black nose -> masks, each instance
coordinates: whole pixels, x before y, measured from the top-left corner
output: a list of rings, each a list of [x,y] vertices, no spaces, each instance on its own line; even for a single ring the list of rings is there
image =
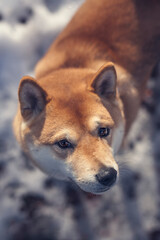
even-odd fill
[[[103,185],[110,187],[113,183],[115,183],[117,176],[117,171],[113,168],[102,168],[98,174],[97,173],[96,178],[99,182],[100,183]]]

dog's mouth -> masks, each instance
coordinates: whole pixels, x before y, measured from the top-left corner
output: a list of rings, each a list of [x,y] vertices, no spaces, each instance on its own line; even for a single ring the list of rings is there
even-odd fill
[[[88,183],[83,184],[85,183],[79,183],[78,185],[80,188],[86,192],[88,192],[94,194],[102,194],[110,189],[110,187],[106,187],[100,186],[98,185],[100,184]]]
[[[107,188],[103,189],[105,188],[101,189],[97,189],[95,192],[95,189],[93,193],[93,190],[91,193],[90,191],[88,192],[96,195],[99,195],[104,193],[110,189],[109,187]]]
[[[71,181],[83,190],[83,191],[97,195],[102,194],[109,190],[112,186],[113,187],[114,184],[115,186],[115,183],[109,186],[104,186],[96,182],[79,181],[76,181],[71,178],[70,177],[70,181]]]

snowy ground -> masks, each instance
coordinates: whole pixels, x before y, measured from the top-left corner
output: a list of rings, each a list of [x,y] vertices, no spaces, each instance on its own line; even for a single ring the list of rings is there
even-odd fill
[[[47,177],[32,165],[21,151],[13,136],[12,131],[11,123],[16,110],[17,100],[17,90],[19,81],[22,76],[27,74],[34,75],[33,70],[35,64],[71,17],[83,0],[0,0],[0,107],[1,111],[0,120],[0,240],[121,240],[160,240],[160,123],[160,72],[158,67],[154,74],[152,81],[150,81],[150,87],[153,91],[153,95],[146,100],[132,129],[125,152],[119,155],[116,159],[120,162],[121,170],[121,180],[113,189],[101,196],[93,197],[92,195],[86,194],[76,187],[71,184],[63,183]]]

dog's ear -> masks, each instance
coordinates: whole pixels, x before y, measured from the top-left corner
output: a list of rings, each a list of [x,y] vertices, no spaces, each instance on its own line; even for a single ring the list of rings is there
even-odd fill
[[[24,76],[26,77],[23,77],[20,83],[19,89],[18,93],[20,106],[21,114],[24,120],[27,121],[39,115],[43,110],[44,109],[47,102],[46,97],[47,99],[47,95],[46,93],[38,84],[34,79],[28,76]]]
[[[96,75],[92,81],[91,86],[93,91],[101,97],[104,98],[112,98],[116,96],[116,82],[117,78],[116,71],[113,64],[112,63],[108,63],[108,64],[103,65],[96,74]]]

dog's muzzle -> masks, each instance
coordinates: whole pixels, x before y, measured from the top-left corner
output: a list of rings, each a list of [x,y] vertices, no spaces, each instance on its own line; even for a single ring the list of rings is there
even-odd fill
[[[99,173],[96,174],[94,178],[96,180],[92,181],[85,181],[87,180],[80,181],[76,181],[76,179],[70,179],[74,182],[83,190],[87,192],[89,192],[95,194],[101,194],[105,192],[110,189],[110,188],[116,181],[118,173],[117,172],[114,168],[107,168],[105,167],[100,169]]]

